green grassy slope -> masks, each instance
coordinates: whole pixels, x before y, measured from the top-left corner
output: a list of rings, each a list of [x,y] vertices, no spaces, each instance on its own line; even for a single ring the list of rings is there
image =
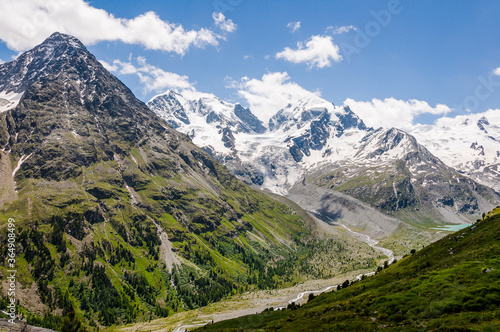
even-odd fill
[[[215,172],[209,176],[210,186],[200,186],[192,183],[189,174],[178,175],[174,180],[137,170],[136,176],[145,183],[131,183],[137,202],[133,204],[131,194],[124,189],[122,173],[128,172],[126,167],[120,168],[115,161],[106,161],[83,169],[79,177],[62,181],[47,181],[39,179],[23,179],[18,182],[18,198],[4,206],[0,212],[3,227],[10,216],[16,220],[17,243],[16,247],[20,302],[20,310],[30,317],[30,324],[61,329],[68,314],[74,310],[87,328],[93,329],[114,324],[122,324],[164,317],[175,312],[201,307],[233,294],[253,289],[268,289],[286,287],[309,278],[327,278],[340,272],[375,267],[377,253],[367,246],[339,239],[314,240],[311,220],[304,221],[305,215],[239,182],[223,167],[215,163]],[[183,264],[175,266],[170,272],[160,255],[161,245],[156,224],[166,232],[174,253]],[[7,233],[0,233],[0,252],[7,252]],[[7,275],[5,263],[0,268],[0,273]],[[0,301],[1,308],[7,303]]]
[[[237,331],[244,330],[267,331],[368,331],[382,329],[387,331],[498,331],[500,327],[500,208],[496,208],[484,219],[470,227],[450,235],[379,272],[376,276],[367,278],[338,291],[322,295],[310,301],[302,307],[273,312],[267,312],[242,319],[222,322],[207,326],[205,330],[220,331]]]
[[[304,244],[308,232],[302,220],[287,206],[275,201],[239,182],[224,168],[206,156],[206,163],[213,163],[211,173],[197,179],[195,171],[202,173],[206,165],[194,170],[186,166],[173,178],[159,175],[165,168],[152,169],[151,162],[136,167],[131,161],[131,155],[122,154],[120,166],[116,161],[101,161],[88,167],[82,167],[80,176],[61,181],[27,178],[18,180],[17,199],[4,205],[0,212],[2,228],[6,230],[8,217],[16,219],[16,253],[18,273],[20,307],[23,312],[33,316],[32,323],[55,328],[62,326],[63,317],[73,310],[89,327],[137,321],[164,316],[172,312],[199,307],[245,289],[275,287],[292,281],[293,277],[285,280],[280,277],[286,269],[264,272],[290,263],[294,251]],[[158,231],[158,227],[165,231],[173,248],[173,253],[183,264],[177,265],[170,272],[161,256],[162,243]],[[2,231],[0,238],[2,254],[7,252],[7,231]],[[134,192],[135,202],[125,186],[128,182]],[[52,319],[57,323],[47,323],[51,314],[61,317]],[[185,140],[184,147],[199,152]],[[2,264],[1,273],[6,276],[6,264]],[[191,156],[187,161],[196,165],[196,159]],[[148,147],[143,146],[145,153],[149,154]]]

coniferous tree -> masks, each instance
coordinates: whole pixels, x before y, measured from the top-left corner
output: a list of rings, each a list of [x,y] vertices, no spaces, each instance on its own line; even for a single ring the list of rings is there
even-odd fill
[[[68,317],[64,324],[62,328],[62,332],[82,332],[86,331],[86,329],[82,327],[82,325],[80,321],[76,316],[75,312],[73,311],[72,311],[68,313]]]

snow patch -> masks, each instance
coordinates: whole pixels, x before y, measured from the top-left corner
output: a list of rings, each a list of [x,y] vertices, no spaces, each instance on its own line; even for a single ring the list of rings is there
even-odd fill
[[[0,113],[1,113],[5,112],[14,108],[18,105],[20,100],[24,93],[25,92],[21,93],[10,92],[8,93],[4,91],[0,92]]]
[[[22,155],[13,171],[12,172],[12,176],[14,179],[15,175],[22,165],[32,154],[32,153],[28,155]]]

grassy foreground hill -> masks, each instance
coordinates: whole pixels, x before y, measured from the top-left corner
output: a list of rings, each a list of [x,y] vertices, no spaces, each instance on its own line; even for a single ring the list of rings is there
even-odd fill
[[[352,284],[335,292],[324,294],[311,300],[302,307],[295,307],[280,311],[267,311],[258,315],[248,316],[244,319],[226,321],[207,326],[204,330],[213,331],[373,331],[380,329],[387,331],[498,331],[500,327],[500,206],[472,226],[448,236],[380,271],[374,276]]]

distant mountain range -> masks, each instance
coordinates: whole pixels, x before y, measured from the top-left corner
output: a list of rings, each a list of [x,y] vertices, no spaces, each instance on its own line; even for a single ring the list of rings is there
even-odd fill
[[[484,116],[473,114],[465,116],[461,116],[454,119],[445,118],[440,120],[433,126],[419,126],[411,132],[415,137],[433,153],[441,159],[448,165],[453,167],[461,173],[470,177],[480,183],[488,186],[500,192],[500,114],[490,114],[495,118],[489,119]]]
[[[189,92],[184,96],[172,91],[168,91],[146,103],[152,110],[178,130],[189,135],[195,143],[223,163],[239,178],[249,184],[278,193],[293,196],[295,191],[300,190],[297,184],[305,181],[320,187],[334,189],[366,202],[387,213],[393,214],[413,223],[427,222],[432,219],[451,222],[475,219],[481,211],[491,209],[499,196],[488,186],[500,178],[500,174],[495,175],[498,151],[500,147],[495,139],[484,136],[488,130],[496,134],[500,127],[488,124],[487,119],[481,119],[478,124],[482,131],[467,131],[468,135],[461,133],[462,141],[475,141],[470,150],[456,149],[450,154],[448,144],[453,144],[456,140],[452,133],[447,141],[440,136],[434,143],[432,133],[416,132],[426,144],[432,145],[434,151],[442,151],[443,157],[452,156],[451,163],[447,165],[418,142],[414,136],[395,128],[369,128],[348,106],[336,106],[318,97],[301,100],[275,112],[267,124],[262,122],[247,109],[238,104],[228,103],[210,94]],[[463,168],[454,169],[457,160],[461,160]],[[485,168],[490,169],[489,179],[482,172]],[[467,159],[458,157],[461,153],[467,155]],[[483,144],[484,139],[491,141],[489,145]],[[477,153],[486,149],[485,154]],[[480,172],[483,176],[473,175]]]

